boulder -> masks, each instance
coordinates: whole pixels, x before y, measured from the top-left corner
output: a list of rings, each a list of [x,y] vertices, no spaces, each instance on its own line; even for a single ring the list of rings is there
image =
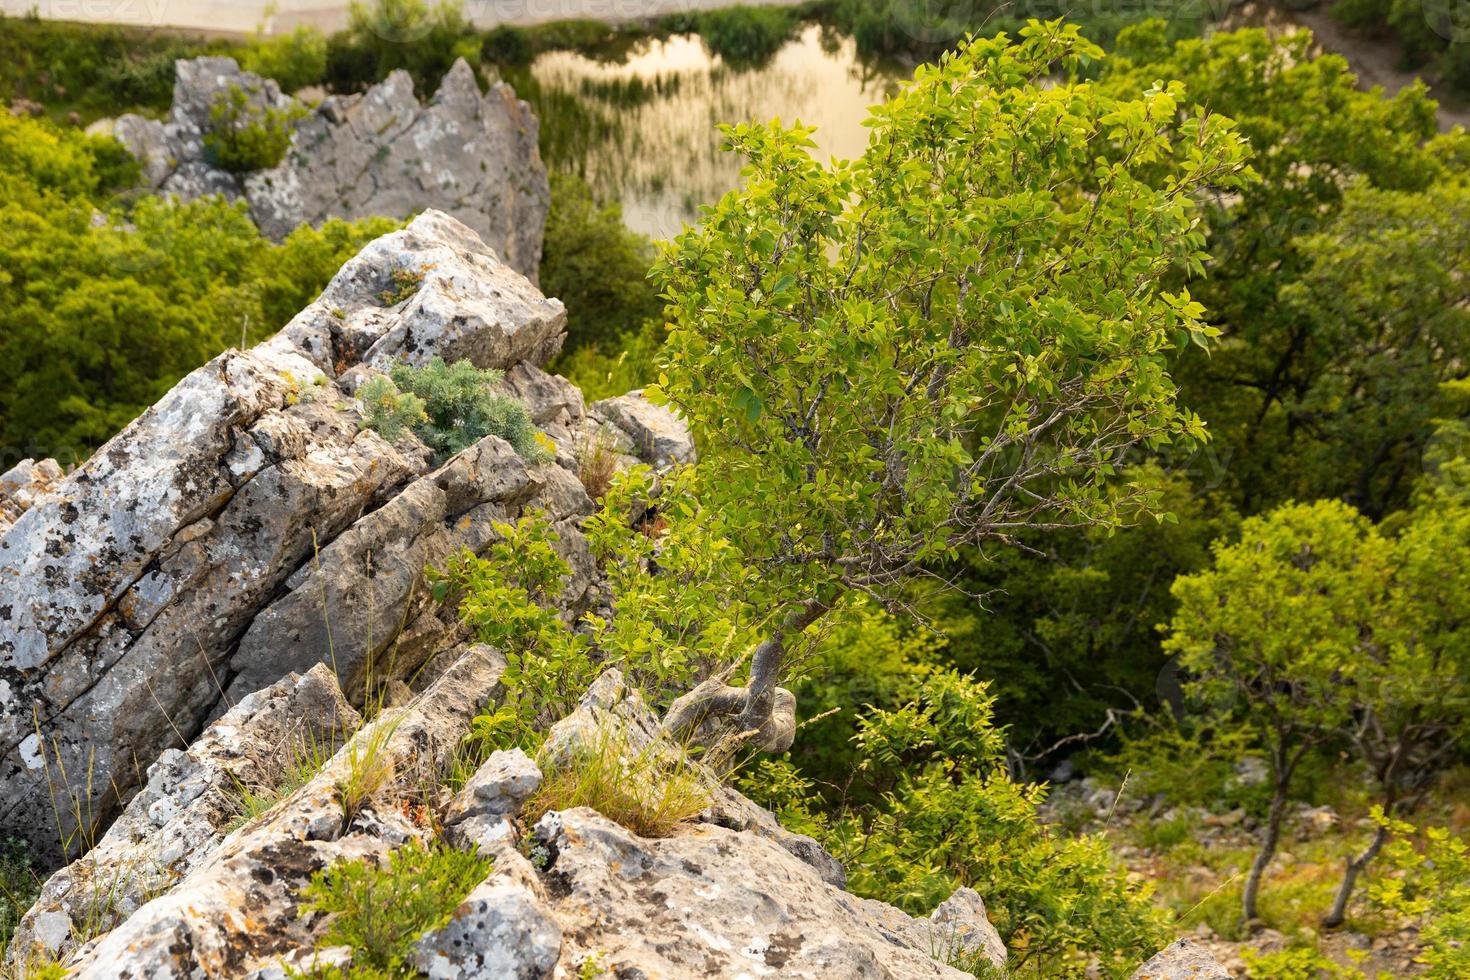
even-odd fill
[[[513,819],[524,803],[539,787],[543,778],[540,769],[521,749],[494,751],[450,802],[443,817],[445,838],[453,844],[464,849],[474,848],[483,854],[515,839]]]
[[[948,927],[908,916],[881,903],[853,896],[824,882],[817,872],[768,838],[708,824],[695,825],[676,836],[658,840],[643,839],[586,807],[544,815],[533,834],[550,857],[544,873],[552,911],[565,938],[560,961],[568,976],[590,955],[608,973],[618,976],[735,978],[757,976],[801,978],[964,978],[972,975],[934,958],[945,954]]]
[[[66,964],[73,978],[91,980],[143,980],[147,978],[269,976],[284,956],[297,961],[317,944],[327,924],[322,916],[302,916],[300,894],[315,872],[339,860],[380,860],[407,841],[427,837],[428,827],[409,817],[401,803],[441,773],[458,747],[472,717],[499,698],[504,659],[489,647],[475,645],[463,651],[449,670],[404,708],[387,710],[357,732],[310,781],[255,821],[234,832],[172,889],[148,902],[110,932],[84,947]],[[341,786],[350,781],[353,767],[371,763],[387,774],[383,786],[352,812],[345,811]]]
[[[608,426],[539,366],[559,349],[565,312],[498,258],[472,230],[448,215],[429,210],[405,228],[370,243],[341,269],[321,295],[271,339],[249,351],[227,351],[187,377],[71,474],[49,486],[0,537],[0,835],[26,836],[44,862],[73,857],[82,842],[97,838],[163,750],[186,746],[210,720],[253,691],[319,663],[332,664],[350,700],[361,705],[370,685],[433,679],[444,654],[467,639],[453,611],[431,603],[424,570],[460,547],[480,551],[493,541],[493,519],[514,519],[531,508],[551,514],[573,573],[565,598],[568,617],[603,600],[587,545],[576,526],[593,506],[575,474],[576,458],[558,453],[558,465],[529,466],[492,435],[437,467],[412,434],[392,445],[361,425],[352,393],[363,375],[401,361],[420,365],[436,355],[506,370],[521,390],[548,393],[540,408],[552,437],[574,445],[580,434]],[[383,296],[404,268],[423,274],[409,296]]]
[[[90,933],[106,931],[133,913],[151,897],[186,877],[214,851],[233,824],[242,819],[241,802],[244,791],[261,794],[280,784],[289,767],[308,765],[311,759],[331,757],[361,725],[361,717],[344,699],[332,673],[320,664],[302,676],[293,673],[243,699],[212,725],[185,752],[169,749],[149,769],[147,783],[88,854],[56,872],[45,882],[38,900],[18,925],[12,941],[12,955],[64,958]]]
[[[1218,963],[1203,945],[1184,937],[1167,947],[1145,963],[1132,975],[1131,980],[1230,980],[1230,973]]]
[[[164,122],[126,114],[113,124],[113,134],[140,160],[147,185],[188,201],[211,193],[245,201],[263,233],[279,241],[300,224],[381,215],[408,219],[427,207],[445,211],[475,231],[508,266],[535,280],[549,201],[548,178],[538,150],[538,120],[504,83],[496,83],[482,96],[473,70],[462,58],[454,64],[427,105],[418,101],[410,75],[401,69],[360,95],[330,96],[311,108],[282,93],[274,81],[241,70],[231,58],[204,57],[177,61],[172,109]],[[290,147],[279,165],[241,176],[215,166],[204,145],[216,99],[233,88],[245,92],[249,109],[298,114]]]

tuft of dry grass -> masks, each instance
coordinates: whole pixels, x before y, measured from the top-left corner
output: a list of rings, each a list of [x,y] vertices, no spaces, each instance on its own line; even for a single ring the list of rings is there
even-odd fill
[[[604,732],[564,764],[548,768],[541,786],[526,804],[522,815],[529,826],[547,812],[587,806],[644,838],[666,837],[679,825],[689,820],[711,805],[710,790],[684,754],[669,752],[667,746],[655,743],[634,752],[625,734]]]
[[[599,500],[607,493],[617,472],[616,458],[611,448],[611,442],[603,432],[599,431],[595,436],[584,441],[577,449],[578,477],[590,497],[595,500]]]

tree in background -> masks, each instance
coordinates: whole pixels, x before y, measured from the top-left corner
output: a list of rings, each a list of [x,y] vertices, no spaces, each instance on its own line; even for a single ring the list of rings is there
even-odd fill
[[[698,468],[700,505],[716,515],[721,538],[755,573],[743,600],[771,614],[750,653],[747,684],[733,687],[721,670],[669,709],[669,728],[732,748],[747,739],[776,751],[792,743],[791,725],[774,712],[789,656],[810,626],[848,610],[855,595],[901,604],[905,584],[967,544],[1014,542],[1022,532],[1118,522],[1142,491],[1112,478],[1124,449],[1201,439],[1200,420],[1178,406],[1166,366],[1173,347],[1209,341],[1202,308],[1186,292],[1168,293],[1159,281],[1175,265],[1200,268],[1202,237],[1193,201],[1211,188],[1236,186],[1248,176],[1244,145],[1227,119],[1179,110],[1180,87],[1158,85],[1122,100],[1088,86],[1047,82],[1102,53],[1058,21],[1027,26],[1019,40],[975,40],[916,74],[914,84],[873,114],[873,140],[861,159],[824,168],[810,156],[806,131],[754,126],[730,128],[730,145],[750,159],[746,182],[668,249],[655,269],[669,297],[670,334],[658,394],[685,413],[706,448]]]
[[[1424,436],[1413,410],[1398,423],[1387,450],[1361,447],[1372,435],[1357,432],[1355,415],[1384,418],[1405,407],[1405,390],[1384,377],[1392,353],[1378,348],[1375,334],[1398,299],[1389,263],[1423,259],[1412,236],[1422,234],[1427,249],[1458,235],[1458,213],[1437,214],[1431,199],[1374,195],[1373,190],[1415,194],[1463,182],[1464,134],[1436,136],[1434,105],[1420,85],[1406,87],[1390,99],[1377,90],[1361,91],[1342,57],[1317,54],[1306,31],[1273,37],[1261,30],[1243,30],[1169,44],[1162,22],[1150,22],[1121,33],[1116,57],[1105,64],[1099,84],[1112,93],[1136,92],[1158,78],[1179,78],[1193,97],[1234,119],[1250,143],[1261,180],[1212,202],[1204,211],[1208,225],[1209,275],[1193,289],[1224,336],[1210,356],[1184,350],[1174,368],[1184,404],[1204,417],[1229,468],[1230,489],[1241,512],[1252,514],[1282,501],[1342,495],[1375,518],[1406,501],[1407,489],[1394,478]],[[1454,296],[1464,246],[1456,245],[1432,264],[1423,284],[1412,287],[1414,317],[1421,316],[1435,291]],[[1438,324],[1399,322],[1393,326],[1399,339],[1421,330],[1457,346]],[[1335,291],[1355,307],[1346,325],[1324,305]],[[1366,350],[1364,382],[1344,382]],[[1450,360],[1436,370],[1463,373],[1464,367]],[[1362,276],[1369,253],[1378,268]],[[1385,222],[1374,235],[1371,219]]]
[[[398,225],[385,219],[325,223],[321,229],[299,229],[278,246],[262,238],[243,207],[213,197],[185,204],[147,196],[127,206],[114,201],[110,192],[128,180],[137,167],[118,144],[40,122],[0,116],[0,248],[8,258],[0,280],[0,446],[11,463],[23,457],[54,455],[66,463],[84,457],[156,400],[179,378],[228,347],[267,336],[313,299],[341,264],[366,242]]]
[[[1273,792],[1258,851],[1243,888],[1242,911],[1246,922],[1256,919],[1261,880],[1277,849],[1294,776],[1307,753],[1341,730],[1350,717],[1351,701],[1345,686],[1368,661],[1362,625],[1385,595],[1388,547],[1367,520],[1340,502],[1324,501],[1313,504],[1289,505],[1244,522],[1239,543],[1217,545],[1212,568],[1176,579],[1172,590],[1180,603],[1164,646],[1195,679],[1188,685],[1192,700],[1249,726],[1266,752]]]

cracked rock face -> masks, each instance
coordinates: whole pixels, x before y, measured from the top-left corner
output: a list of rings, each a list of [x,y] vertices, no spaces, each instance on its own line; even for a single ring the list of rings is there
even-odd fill
[[[232,824],[242,819],[241,790],[263,794],[281,783],[289,766],[304,765],[316,757],[330,757],[361,725],[360,715],[346,702],[332,673],[320,664],[302,676],[293,673],[238,702],[185,751],[167,749],[148,770],[148,781],[98,843],[83,857],[52,875],[13,935],[12,955],[22,958],[32,952],[57,960],[72,953],[84,933],[111,928],[141,907],[152,896],[183,879],[212,853]]]
[[[469,227],[432,210],[368,246],[279,334],[250,351],[228,351],[196,370],[71,474],[53,484],[0,537],[0,833],[29,838],[44,862],[74,855],[77,812],[91,824],[82,838],[98,835],[165,749],[181,748],[226,707],[293,671],[304,674],[318,663],[334,663],[349,698],[360,705],[370,667],[380,682],[399,681],[465,640],[454,612],[431,604],[423,570],[461,547],[479,551],[492,543],[491,519],[514,519],[531,507],[550,514],[573,572],[564,600],[569,615],[602,601],[591,558],[577,524],[593,507],[576,476],[576,447],[604,429],[636,454],[636,437],[583,403],[574,386],[539,369],[560,346],[565,310],[498,259]],[[500,369],[559,445],[557,464],[529,467],[493,435],[435,468],[427,450],[410,434],[394,445],[362,428],[352,393],[362,376],[400,360],[420,365],[436,355]],[[388,306],[383,293],[402,268],[423,273],[413,293]]]
[[[147,184],[188,201],[211,193],[244,200],[264,234],[279,241],[300,224],[381,215],[406,219],[428,207],[444,211],[474,230],[507,265],[534,280],[540,259],[543,229],[549,204],[549,184],[537,147],[539,124],[531,109],[501,82],[482,95],[472,68],[458,60],[427,104],[419,103],[409,74],[398,71],[360,95],[330,96],[296,122],[291,146],[279,166],[239,176],[212,165],[203,143],[215,99],[234,86],[246,92],[251,109],[306,110],[271,81],[241,70],[231,58],[206,57],[177,62],[173,107],[166,123],[128,114],[115,121],[113,133],[141,162]]]

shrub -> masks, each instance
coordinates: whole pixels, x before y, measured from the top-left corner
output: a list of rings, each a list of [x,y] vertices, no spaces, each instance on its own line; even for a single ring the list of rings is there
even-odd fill
[[[425,422],[428,418],[422,399],[413,394],[400,392],[389,376],[378,375],[362,385],[357,394],[363,408],[362,427],[377,432],[390,442],[395,442],[405,431]]]
[[[534,824],[543,813],[587,806],[641,836],[655,838],[668,836],[678,825],[689,820],[711,805],[711,794],[682,751],[658,742],[634,751],[624,733],[602,731],[561,765],[548,765],[542,784],[526,803],[522,815],[527,824]]]
[[[325,78],[327,59],[327,38],[319,31],[309,26],[302,26],[290,33],[256,40],[242,51],[239,60],[242,68],[275,80],[285,92],[292,93],[306,86],[320,83]]]
[[[413,840],[390,853],[386,867],[372,861],[342,861],[316,873],[302,893],[302,912],[325,912],[334,916],[322,938],[322,945],[348,945],[354,950],[353,971],[376,970],[387,976],[416,976],[407,961],[414,941],[425,932],[442,927],[467,894],[490,873],[491,861],[473,854]]]
[[[756,67],[768,61],[793,34],[798,23],[790,10],[777,6],[744,7],[738,6],[710,10],[699,14],[695,21],[695,26],[705,46],[729,64],[736,67]]]
[[[546,226],[539,282],[546,295],[560,297],[568,311],[566,350],[568,354],[593,344],[614,347],[661,311],[657,290],[646,276],[653,257],[653,243],[645,236],[631,231],[624,225],[619,204],[598,204],[588,184],[576,175],[556,172],[551,177],[552,198]]]
[[[1423,848],[1416,848],[1410,836],[1414,828],[1400,821],[1391,820],[1376,809],[1374,818],[1397,836],[1385,849],[1385,858],[1397,874],[1381,879],[1370,888],[1370,896],[1380,905],[1409,918],[1423,919],[1419,937],[1425,948],[1418,961],[1426,966],[1425,980],[1458,980],[1470,975],[1470,841],[1453,835],[1446,828],[1427,828]]]
[[[1105,976],[1121,976],[1163,943],[1163,913],[1150,904],[1148,888],[1130,882],[1103,837],[1058,838],[1039,822],[1034,808],[1044,797],[1043,787],[1012,782],[1004,765],[1004,734],[993,725],[993,701],[984,684],[950,671],[931,673],[918,698],[893,710],[873,709],[859,720],[855,737],[860,759],[853,779],[865,783],[863,798],[880,797],[882,804],[862,810],[836,809],[812,793],[811,782],[787,762],[765,761],[742,780],[745,790],[773,804],[788,827],[818,837],[845,865],[853,893],[887,901],[914,913],[926,913],[960,886],[973,887],[985,897],[990,917],[1010,951],[1014,975],[1067,976],[1091,953]]]
[[[329,38],[326,55],[326,75],[328,83],[338,90],[357,91],[384,78],[391,70],[408,70],[421,97],[432,92],[457,58],[464,57],[472,64],[479,64],[480,43],[458,5],[442,1],[432,6],[424,0],[378,0],[370,5],[356,0],[350,6],[349,27]]]
[[[515,523],[496,522],[494,528],[499,538],[483,558],[465,551],[451,560],[446,570],[433,576],[435,596],[442,601],[452,595],[460,596],[458,612],[479,640],[499,648],[508,662],[501,679],[507,694],[495,711],[477,717],[472,724],[473,739],[481,755],[513,745],[532,746],[540,739],[539,726],[570,712],[583,692],[606,664],[592,662],[587,635],[570,630],[558,615],[556,605],[571,569],[554,549],[559,537],[540,515],[526,515]]]
[[[295,123],[306,111],[297,105],[283,110],[270,107],[252,108],[250,101],[251,93],[240,85],[233,85],[217,96],[210,112],[210,131],[203,136],[207,154],[214,163],[234,173],[241,174],[274,167],[280,163],[290,145]]]
[[[397,437],[405,426],[410,426],[441,462],[488,435],[496,435],[508,442],[522,458],[533,465],[549,462],[553,454],[538,439],[538,433],[523,402],[494,390],[503,377],[498,370],[480,370],[465,359],[449,365],[437,356],[422,368],[399,364],[392,369],[390,378],[371,379],[358,394],[364,405],[363,428],[373,428],[391,441]]]

